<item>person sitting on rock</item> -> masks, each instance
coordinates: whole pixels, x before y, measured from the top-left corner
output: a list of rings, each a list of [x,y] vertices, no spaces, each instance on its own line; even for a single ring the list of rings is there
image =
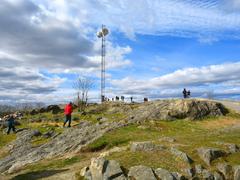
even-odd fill
[[[65,120],[63,126],[64,128],[65,126],[65,125],[68,121],[68,124],[69,122],[68,127],[71,127],[71,115],[73,110],[72,106],[72,102],[71,102],[65,106],[64,112],[65,116]]]
[[[8,119],[7,120],[8,124],[7,122],[8,126],[7,134],[9,134],[11,130],[12,129],[14,133],[16,133],[15,124],[14,126],[15,120],[14,118],[16,117],[14,115],[10,115]]]
[[[182,91],[183,95],[184,96],[182,97],[187,98],[187,91],[184,87],[183,93]]]

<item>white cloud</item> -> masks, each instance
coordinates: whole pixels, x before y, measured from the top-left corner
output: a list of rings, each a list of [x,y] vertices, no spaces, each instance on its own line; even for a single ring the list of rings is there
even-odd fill
[[[174,93],[176,97],[177,96],[181,96],[181,89],[185,87],[189,87],[195,91],[195,94],[199,95],[209,90],[213,86],[219,85],[220,86],[219,90],[223,88],[225,93],[231,94],[232,91],[230,91],[233,87],[228,85],[230,83],[234,86],[235,84],[235,94],[240,92],[239,90],[240,88],[235,82],[239,82],[240,76],[240,61],[235,63],[228,63],[224,64],[207,66],[198,68],[188,68],[176,71],[172,73],[150,79],[145,80],[128,77],[118,80],[112,80],[113,90],[117,93],[121,93],[127,95],[135,94],[146,96],[146,95],[158,97],[160,95],[163,97],[171,97]],[[217,92],[218,96],[219,95],[224,93]]]
[[[136,2],[129,2],[129,0],[114,1],[110,0],[93,0],[65,1],[61,0],[59,4],[54,1],[48,1],[48,5],[54,9],[62,9],[64,3],[64,12],[75,12],[69,15],[75,22],[77,17],[79,18],[79,22],[90,25],[99,26],[103,23],[106,24],[114,30],[120,30],[132,38],[136,33],[143,34],[166,35],[165,34],[184,37],[196,37],[204,41],[215,40],[219,38],[239,38],[240,22],[240,13],[234,12],[229,13],[225,11],[225,8],[221,2],[216,0],[203,1],[187,0],[139,0]],[[239,0],[230,0],[229,5],[235,8],[239,7]],[[57,10],[56,13],[61,17],[61,13]],[[226,34],[223,32],[232,32]]]

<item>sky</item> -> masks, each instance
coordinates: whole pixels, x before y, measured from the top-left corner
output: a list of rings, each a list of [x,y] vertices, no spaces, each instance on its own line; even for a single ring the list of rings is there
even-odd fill
[[[106,39],[106,96],[110,98],[117,96],[133,97],[137,101],[141,101],[145,96],[151,100],[166,98],[177,98],[182,97],[182,89],[186,88],[191,91],[192,97],[240,100],[240,0],[141,0],[135,1],[125,0],[2,0],[0,6],[0,104],[8,104],[29,102],[60,103],[71,101],[76,97],[76,92],[73,88],[73,84],[78,76],[83,76],[93,79],[95,86],[90,90],[89,100],[96,102],[100,101],[101,45],[101,41],[96,35],[102,24],[106,25],[110,32]]]

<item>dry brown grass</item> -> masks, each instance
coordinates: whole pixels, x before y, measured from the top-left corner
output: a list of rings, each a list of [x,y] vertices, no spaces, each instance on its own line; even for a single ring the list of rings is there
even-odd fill
[[[199,122],[200,126],[207,129],[217,129],[229,127],[236,126],[240,126],[240,119],[236,119],[225,117],[227,118],[216,119],[209,121],[205,121]]]

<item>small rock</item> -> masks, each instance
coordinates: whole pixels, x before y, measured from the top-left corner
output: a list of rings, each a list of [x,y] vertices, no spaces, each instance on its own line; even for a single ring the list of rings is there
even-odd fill
[[[158,178],[160,178],[162,180],[174,180],[175,179],[173,175],[168,171],[164,169],[160,168],[159,168],[154,171]]]
[[[224,179],[220,173],[216,172],[214,172],[213,176],[214,174],[214,180],[224,180]]]
[[[33,130],[32,135],[33,136],[37,137],[42,135],[42,133],[38,130]]]
[[[187,168],[189,169],[185,169],[185,174],[186,172],[187,176],[192,177],[194,177],[195,174],[193,169],[191,168]]]
[[[141,125],[136,128],[140,129],[145,130],[149,127]]]
[[[197,164],[196,166],[195,164],[195,168],[196,174],[202,174],[203,169],[204,169],[202,165],[201,164]]]
[[[102,176],[102,172],[104,172],[104,169],[105,161],[107,161],[103,158],[92,158],[91,161],[90,167],[89,167],[92,177],[93,180],[96,179],[102,179],[103,175]]]
[[[185,153],[173,147],[172,147],[170,151],[171,151],[171,153],[179,157],[186,162],[190,164],[194,161]]]
[[[55,132],[52,130],[50,131],[49,131],[43,134],[44,139],[45,138],[49,138],[53,136]]]
[[[226,154],[223,150],[211,148],[201,148],[197,149],[198,154],[201,159],[208,165],[210,165],[211,161],[212,161],[220,157],[222,157],[226,155]]]
[[[145,166],[139,165],[141,166],[135,166],[130,168],[128,175],[129,178],[134,178],[136,180],[157,180],[151,168]]]
[[[186,178],[181,174],[177,172],[172,172],[173,177],[174,175],[175,180],[185,180]]]
[[[165,149],[165,147],[161,145],[157,145],[150,141],[145,141],[147,142],[133,142],[131,145],[130,149],[132,152],[141,151],[161,151]]]
[[[165,137],[161,138],[158,140],[167,142],[172,143],[176,141],[176,139],[174,138],[168,137]]]
[[[92,180],[92,177],[89,167],[85,167],[81,170],[80,175],[86,179],[87,180]]]
[[[113,153],[119,152],[126,151],[128,147],[126,146],[124,147],[115,147],[111,149],[100,154],[100,157],[104,157],[108,156]]]
[[[20,171],[23,167],[23,165],[19,162],[18,162],[13,165],[8,169],[8,173],[10,174]]]
[[[202,172],[202,175],[203,179],[208,180],[214,180],[214,176],[207,170],[205,168]]]
[[[104,172],[103,179],[111,179],[122,180],[126,180],[126,177],[125,177],[123,172],[121,168],[120,167],[119,163],[113,160],[108,160],[110,161],[106,161],[105,164],[106,168]]]
[[[232,175],[233,175],[232,168],[230,165],[223,163],[219,164],[216,165],[218,166],[216,166],[219,171],[220,172],[224,175],[226,179],[231,179]]]
[[[236,166],[234,168],[234,180],[240,180],[240,165]]]
[[[240,149],[238,145],[234,144],[228,144],[227,146],[229,150],[230,153],[235,153],[240,152]]]

